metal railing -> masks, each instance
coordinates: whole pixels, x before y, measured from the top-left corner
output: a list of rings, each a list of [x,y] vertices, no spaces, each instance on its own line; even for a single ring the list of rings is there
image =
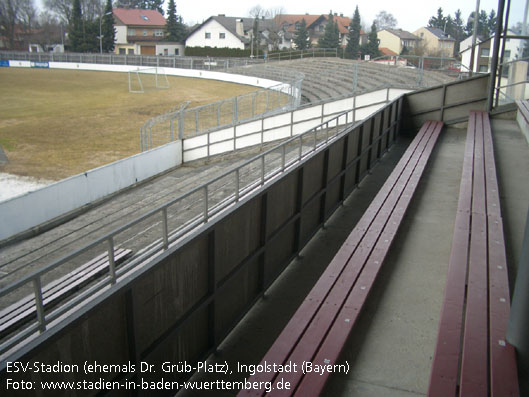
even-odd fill
[[[81,63],[89,63],[119,65],[146,66],[155,67],[170,67],[175,68],[220,71],[235,67],[239,67],[265,63],[264,60],[248,58],[222,58],[200,57],[172,56],[155,56],[133,55],[102,54],[90,53],[48,53],[42,52],[36,53],[28,52],[6,51],[0,51],[0,60],[14,60],[38,62],[58,62]]]
[[[0,300],[12,293],[28,291],[28,287],[32,289],[36,311],[36,319],[31,323],[4,340],[0,347],[0,354],[4,354],[36,333],[41,333],[77,305],[94,297],[95,294],[115,284],[121,278],[135,270],[146,261],[158,255],[193,231],[275,178],[344,133],[353,123],[353,111],[349,110],[335,116],[304,133],[293,137],[216,178],[160,206],[105,235],[85,246],[0,289]],[[44,308],[43,297],[43,279],[48,277],[61,266],[93,257],[93,253],[103,249],[107,252],[108,264],[106,275],[79,291],[76,296],[47,313]],[[150,232],[155,234],[124,264],[117,268],[114,262],[114,253],[117,248],[124,247],[131,238],[141,239]],[[124,232],[141,225],[141,232],[131,236],[124,236]],[[180,217],[184,211],[187,217]]]
[[[180,109],[157,116],[148,120],[140,129],[140,143],[141,151],[148,150],[175,140],[203,134],[209,131],[226,127],[287,111],[299,107],[301,100],[301,85],[304,77],[302,73],[265,66],[256,70],[237,70],[232,73],[243,74],[282,81],[282,83],[257,91],[205,105],[188,109],[183,105]]]
[[[529,97],[526,93],[529,81],[529,59],[528,57],[522,58],[500,63],[499,66],[501,71],[501,75],[498,74],[497,79],[497,84],[494,90],[495,96],[494,102],[496,106],[514,102],[521,99],[526,99]],[[514,68],[518,67],[518,65],[524,65],[521,67],[525,68],[525,73],[523,73],[523,78],[520,76],[515,76]],[[505,84],[505,79],[508,82]]]

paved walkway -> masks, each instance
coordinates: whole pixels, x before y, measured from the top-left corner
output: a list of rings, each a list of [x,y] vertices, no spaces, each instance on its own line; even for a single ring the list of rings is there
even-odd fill
[[[331,379],[324,396],[409,396],[426,395],[431,364],[435,346],[456,212],[466,133],[466,129],[449,128],[443,132],[429,162],[401,228],[362,315],[344,351],[342,361],[347,361],[351,368],[348,374],[337,374]],[[229,363],[231,368],[236,368],[237,363],[258,363],[352,229],[404,150],[407,142],[401,141],[379,164],[328,222],[302,251],[300,259],[294,261],[268,291],[267,298],[259,301],[222,344],[219,353],[209,360]],[[511,274],[515,274],[515,265],[519,257],[529,196],[529,186],[525,181],[529,168],[529,150],[514,121],[493,120],[492,124],[507,244],[507,253]],[[248,375],[235,372],[223,380],[241,381]],[[194,380],[213,379],[211,374],[195,375]],[[201,395],[190,391],[181,391],[178,395],[190,396]],[[236,394],[227,391],[216,395],[225,396]]]

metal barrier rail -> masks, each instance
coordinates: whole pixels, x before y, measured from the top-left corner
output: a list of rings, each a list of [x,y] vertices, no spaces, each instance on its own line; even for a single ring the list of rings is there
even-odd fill
[[[68,255],[0,289],[0,299],[13,292],[25,288],[28,284],[32,285],[37,315],[36,321],[3,342],[0,346],[0,354],[4,354],[36,333],[42,333],[52,324],[77,305],[93,297],[95,293],[115,284],[120,278],[134,270],[146,260],[160,254],[197,227],[202,225],[229,207],[237,203],[247,195],[260,187],[344,133],[353,123],[352,110],[348,110],[301,134],[293,137],[203,185],[150,211],[146,214],[122,226]],[[101,245],[107,246],[108,270],[106,276],[90,286],[82,290],[72,299],[47,314],[44,310],[42,287],[42,278],[55,269]],[[121,233],[146,220],[152,226],[161,224],[162,235],[138,252],[125,264],[117,268],[113,260],[117,236]],[[185,203],[185,199],[190,199],[201,207],[196,214],[176,228],[170,231],[168,211],[174,206]],[[219,198],[214,184],[219,184],[226,188],[228,179],[233,187],[224,197]],[[250,180],[244,181],[245,169],[257,163],[257,175]],[[140,233],[133,238],[139,238]]]

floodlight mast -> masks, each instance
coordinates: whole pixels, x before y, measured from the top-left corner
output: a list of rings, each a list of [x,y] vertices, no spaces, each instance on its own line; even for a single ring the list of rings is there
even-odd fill
[[[112,13],[112,11],[110,11],[100,16],[99,33],[100,33],[99,37],[100,51],[101,55],[103,53],[102,48],[102,19],[104,16],[111,15]]]

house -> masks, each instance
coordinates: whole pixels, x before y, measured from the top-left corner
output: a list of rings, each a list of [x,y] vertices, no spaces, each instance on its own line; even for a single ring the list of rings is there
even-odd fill
[[[420,39],[420,38],[409,32],[401,29],[393,29],[387,28],[377,32],[377,36],[379,40],[379,48],[382,47],[390,50],[400,55],[404,49],[409,50],[416,48]]]
[[[131,9],[118,8],[113,9],[114,25],[116,31],[115,52],[119,54],[154,55],[183,55],[184,47],[183,43],[172,43],[164,42],[165,29],[166,21],[162,14],[155,10]]]
[[[478,37],[476,43],[476,48],[474,52],[474,62],[472,66],[472,72],[485,73],[490,72],[490,66],[495,38],[493,37],[483,38]],[[503,62],[509,62],[515,60],[518,55],[518,58],[522,58],[521,53],[523,44],[523,40],[511,39],[506,39]],[[470,71],[472,50],[472,35],[460,43],[460,51],[462,71]],[[508,34],[511,35],[515,35],[517,34],[509,29]]]
[[[195,26],[186,39],[186,46],[191,47],[207,47],[246,49],[250,46],[250,32],[253,28],[254,18],[227,17],[222,14],[217,16],[211,16],[201,24]]]
[[[433,56],[453,57],[455,48],[455,39],[439,28],[427,27],[422,27],[412,33],[421,39],[420,45],[424,47],[427,54]]]
[[[289,33],[294,37],[297,31],[300,28],[303,18],[305,21],[310,40],[313,46],[317,46],[319,38],[323,36],[327,24],[329,20],[329,14],[323,14],[315,15],[307,14],[280,14],[275,17],[275,23],[280,27],[282,31]],[[333,20],[337,22],[340,39],[340,46],[345,47],[347,44],[347,39],[349,31],[348,28],[352,21],[351,19],[341,14],[333,13]],[[360,42],[362,44],[367,42],[367,36],[362,30]]]
[[[191,47],[210,47],[223,48],[246,49],[251,47],[252,37],[254,33],[254,27],[255,19],[250,17],[229,17],[221,14],[219,15],[210,17],[201,24],[194,27],[186,39],[186,46]],[[290,34],[279,29],[272,19],[261,18],[257,20],[257,29],[259,33],[260,41],[260,47],[266,47],[268,50],[290,48],[292,38]]]

